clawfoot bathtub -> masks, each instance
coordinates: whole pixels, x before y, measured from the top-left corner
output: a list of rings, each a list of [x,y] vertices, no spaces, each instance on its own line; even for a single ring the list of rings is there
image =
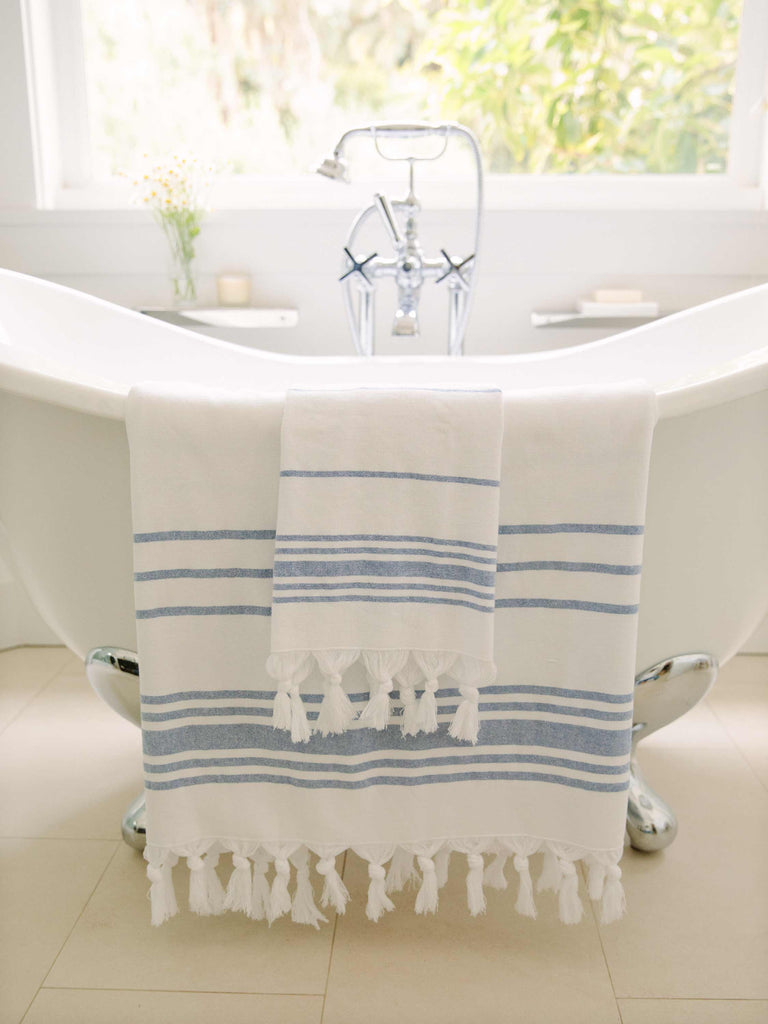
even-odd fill
[[[215,341],[57,285],[0,270],[0,515],[16,568],[47,623],[69,648],[88,661],[88,675],[98,692],[127,719],[139,722],[133,599],[128,449],[123,416],[129,386],[141,380],[183,380],[230,388],[279,392],[291,386],[412,385],[432,380],[487,383],[517,389],[646,378],[658,392],[660,416],[652,451],[640,609],[634,734],[637,741],[685,712],[708,690],[720,665],[736,653],[768,608],[768,284],[739,293],[599,342],[533,355],[444,358],[287,357]],[[630,791],[628,825],[631,842],[639,849],[657,849],[671,842],[676,830],[674,814],[647,785],[635,763]],[[141,844],[141,808],[136,804],[125,824],[129,841]]]

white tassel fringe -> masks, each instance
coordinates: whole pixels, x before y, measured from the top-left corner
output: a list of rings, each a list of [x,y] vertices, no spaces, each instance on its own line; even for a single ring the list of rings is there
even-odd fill
[[[269,862],[265,859],[255,859],[253,867],[253,878],[250,917],[255,920],[271,919],[270,887],[266,877]]]
[[[570,861],[561,858],[559,862],[561,873],[561,879],[558,892],[559,900],[559,912],[560,920],[566,924],[578,924],[582,918],[583,908],[578,892],[578,877],[575,865]]]
[[[467,860],[469,868],[466,880],[469,913],[473,916],[486,912],[486,900],[483,888],[483,882],[484,860],[482,854],[467,854]]]
[[[530,919],[537,916],[529,858],[537,849],[544,851],[544,865],[536,887],[538,891],[555,890],[560,918],[564,924],[576,924],[584,917],[576,861],[582,860],[589,869],[587,889],[590,898],[600,903],[600,920],[605,925],[620,919],[627,908],[618,862],[621,850],[594,852],[528,837],[494,838],[415,842],[393,847],[371,845],[354,848],[368,863],[369,880],[366,913],[373,922],[395,907],[388,894],[401,890],[415,878],[414,860],[418,860],[421,876],[415,903],[416,914],[437,913],[440,888],[445,885],[451,849],[467,855],[466,891],[469,913],[474,917],[487,909],[484,885],[498,890],[508,887],[503,867],[511,856],[519,879],[515,910]],[[149,847],[146,852],[152,925],[160,925],[178,912],[171,871],[179,856],[186,857],[189,870],[189,910],[207,916],[231,910],[271,923],[289,912],[293,921],[317,927],[327,919],[315,903],[309,867],[309,846],[295,844],[264,844],[264,854],[254,843],[207,840],[208,853],[201,842],[178,848]],[[315,870],[324,878],[320,905],[343,915],[351,896],[336,868],[336,858],[344,849],[342,845],[311,847],[319,857]],[[228,847],[233,857],[233,869],[225,892],[215,872],[220,850]],[[290,861],[296,866],[296,888],[292,899],[289,893]],[[271,888],[266,877],[269,861],[275,864]],[[487,867],[481,849],[496,854]]]
[[[323,907],[331,906],[339,914],[344,914],[350,897],[349,893],[341,877],[337,871],[335,858],[320,858],[315,869],[325,878],[320,902]]]
[[[621,881],[621,868],[616,864],[612,864],[607,867],[601,906],[601,923],[610,924],[620,919],[626,911],[626,900],[624,890]]]
[[[529,867],[528,857],[515,854],[513,863],[519,877],[519,885],[517,899],[515,906],[516,911],[520,914],[535,919],[537,915],[533,892],[533,887]]]
[[[497,890],[506,890],[508,884],[504,872],[504,867],[509,856],[504,853],[498,853],[485,870],[484,875],[484,885],[488,886]]]
[[[246,857],[233,853],[233,870],[229,880],[224,900],[224,908],[229,910],[242,912],[252,917],[253,894],[252,890],[251,861]]]
[[[275,874],[271,888],[267,918],[270,925],[278,918],[291,911],[292,903],[288,890],[288,884],[290,877],[290,864],[288,859],[283,857],[277,857],[274,862]]]
[[[392,857],[386,879],[385,886],[387,893],[399,892],[417,879],[417,875],[414,863],[415,855],[399,846]]]
[[[387,895],[385,885],[386,872],[383,866],[377,864],[369,863],[368,871],[370,880],[368,890],[368,896],[366,910],[367,917],[374,922],[379,920],[383,913],[395,910],[395,905]]]
[[[291,918],[295,923],[306,924],[318,929],[320,922],[327,922],[327,918],[320,912],[315,903],[309,868],[309,853],[306,847],[302,847],[292,855],[292,859],[297,868],[296,887],[291,909]]]
[[[418,856],[418,861],[422,874],[422,883],[415,902],[415,911],[419,914],[436,913],[438,908],[439,890],[434,861],[429,857]]]

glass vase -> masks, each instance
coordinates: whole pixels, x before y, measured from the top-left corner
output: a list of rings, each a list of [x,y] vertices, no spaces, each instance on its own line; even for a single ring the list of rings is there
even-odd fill
[[[172,296],[173,308],[189,308],[197,303],[197,285],[194,265],[195,255],[193,240],[199,232],[199,226],[194,218],[187,213],[181,217],[175,215],[167,216],[162,219],[162,224],[169,246],[169,272]]]

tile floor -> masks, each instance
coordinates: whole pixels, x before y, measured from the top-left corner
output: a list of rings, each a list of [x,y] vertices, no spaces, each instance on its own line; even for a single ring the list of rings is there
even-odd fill
[[[624,873],[630,913],[621,923],[601,928],[591,914],[577,927],[560,926],[546,901],[535,923],[513,913],[514,891],[491,895],[487,916],[472,920],[464,910],[461,879],[453,876],[437,917],[423,919],[402,908],[373,927],[365,918],[360,897],[339,920],[317,932],[280,920],[269,930],[238,915],[203,919],[184,913],[159,930],[150,928],[143,860],[118,838],[121,813],[141,787],[138,732],[103,706],[89,690],[80,663],[63,648],[21,648],[0,654],[0,1024],[178,1024],[385,1024],[767,1024],[768,1013],[768,657],[738,657],[724,669],[711,697],[687,716],[647,742],[643,762],[646,773],[679,812],[680,835],[669,851],[648,857],[627,850]],[[365,878],[359,862],[350,856],[344,873],[348,886],[363,898]]]

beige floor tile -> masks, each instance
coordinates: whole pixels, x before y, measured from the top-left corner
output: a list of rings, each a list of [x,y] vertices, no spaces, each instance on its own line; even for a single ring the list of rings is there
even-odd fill
[[[50,986],[72,988],[206,991],[210,992],[322,994],[325,990],[333,929],[331,922],[317,930],[280,919],[269,929],[264,922],[252,922],[239,913],[203,919],[185,910],[158,929],[150,925],[145,866],[139,854],[123,846],[115,857],[58,958],[47,981]],[[186,906],[187,868],[180,866],[175,871],[179,906]],[[220,876],[226,882],[226,868]]]
[[[766,1024],[768,1020],[768,1002],[759,1000],[685,1000],[619,999],[619,1005],[623,1024]]]
[[[41,989],[24,1020],[24,1024],[133,1024],[140,1020],[142,1024],[210,1024],[218,1020],[224,1024],[320,1024],[323,1001],[322,996],[262,995],[129,991],[110,991]]]
[[[764,785],[768,788],[768,656],[742,656],[733,659],[722,670],[708,701],[714,712]]]
[[[605,952],[617,997],[660,998],[768,999],[768,878],[765,871],[765,851],[768,840],[768,803],[767,794],[732,743],[715,745],[711,741],[712,721],[723,731],[706,707],[672,725],[641,746],[641,759],[646,776],[678,813],[680,832],[668,850],[652,855],[627,850],[623,864],[629,911],[624,920],[601,929]]]
[[[52,840],[0,839],[0,996],[0,1024],[17,1024],[37,991],[116,847],[114,842]]]
[[[71,664],[73,656],[63,647],[19,647],[0,652],[0,732],[4,729],[27,704],[44,688],[51,678],[63,668]]]
[[[564,927],[557,919],[553,894],[539,895],[539,918],[535,921],[520,917],[514,910],[516,883],[503,893],[489,891],[487,914],[474,919],[467,915],[463,859],[454,855],[448,886],[442,891],[438,915],[421,917],[411,911],[414,896],[409,891],[394,898],[399,907],[373,925],[364,915],[367,869],[358,858],[350,854],[344,876],[354,897],[345,916],[339,919],[330,970],[324,1024],[392,1024],[466,1024],[471,1021],[492,1024],[614,1024],[620,1019],[591,913],[579,926]]]
[[[114,713],[91,690],[81,665],[72,659],[0,735],[0,777],[15,780],[5,789],[0,824],[0,835],[17,836],[111,839],[120,837],[120,824],[125,808],[142,789],[140,731]]]

